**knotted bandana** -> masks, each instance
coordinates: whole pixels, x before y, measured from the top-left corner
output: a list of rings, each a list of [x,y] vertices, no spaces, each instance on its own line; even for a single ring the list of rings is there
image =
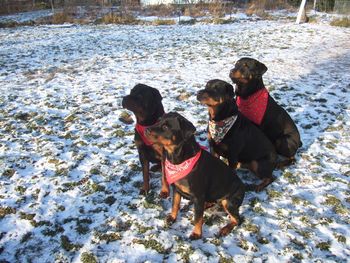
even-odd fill
[[[192,170],[198,161],[201,155],[202,150],[198,150],[200,151],[194,156],[179,164],[175,165],[171,163],[167,158],[165,161],[165,173],[166,179],[169,184],[171,184],[187,176]]]
[[[149,126],[143,126],[137,123],[135,127],[136,130],[140,136],[143,142],[148,146],[153,145],[153,143],[149,141],[145,135],[145,132],[148,127],[151,127]]]
[[[240,112],[247,118],[253,122],[258,125],[260,125],[264,116],[267,107],[268,99],[269,94],[267,89],[263,88],[253,94],[246,99],[242,99],[242,98],[238,96],[237,99],[237,105]]]
[[[237,118],[237,115],[234,115],[220,121],[209,121],[209,132],[211,137],[215,142],[216,144],[220,143],[227,133],[231,128],[235,122]]]

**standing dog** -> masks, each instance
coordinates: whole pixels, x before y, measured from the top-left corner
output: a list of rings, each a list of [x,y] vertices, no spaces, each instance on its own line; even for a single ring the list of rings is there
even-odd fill
[[[164,114],[164,110],[162,102],[162,97],[157,89],[148,86],[143,84],[138,84],[131,90],[130,95],[125,96],[122,101],[122,106],[127,109],[133,112],[136,117],[137,123],[135,127],[135,134],[134,139],[138,152],[143,174],[143,186],[141,190],[141,194],[146,194],[149,190],[149,170],[150,162],[159,164],[161,161],[162,151],[162,147],[149,141],[145,135],[145,130],[150,126],[156,123]],[[162,171],[162,187],[160,195],[161,197],[166,198],[169,194],[169,187],[166,182]]]
[[[298,148],[302,145],[299,132],[294,122],[286,111],[280,106],[276,102],[269,94],[263,82],[262,75],[267,71],[267,67],[263,63],[251,58],[241,58],[236,62],[235,66],[230,72],[229,76],[236,85],[235,93],[237,96],[237,105],[242,114],[253,122],[264,132],[274,145],[277,153],[287,158],[285,164],[289,164],[295,161],[294,157]],[[279,166],[283,166],[282,162]]]
[[[276,157],[276,153],[272,144],[266,136],[253,124],[238,111],[234,97],[234,93],[233,86],[226,82],[221,80],[214,79],[209,81],[206,85],[205,89],[201,90],[197,93],[197,100],[208,107],[209,114],[208,133],[209,142],[211,153],[227,158],[230,166],[235,169],[238,162],[247,165],[249,170],[256,174],[263,181],[258,185],[248,187],[260,192],[265,187],[273,181],[272,172],[275,166]]]
[[[243,184],[233,170],[221,161],[200,148],[195,139],[194,134],[196,130],[192,123],[176,112],[172,112],[163,116],[160,122],[147,129],[148,136],[152,140],[160,143],[164,148],[165,175],[169,184],[173,184],[173,191],[172,210],[167,219],[167,223],[171,224],[176,220],[180,206],[181,196],[192,200],[194,204],[194,229],[190,237],[192,239],[199,239],[202,235],[203,215],[206,201],[210,203],[215,201],[220,200],[223,207],[229,216],[230,222],[220,230],[220,235],[225,235],[229,234],[233,227],[239,224],[239,208],[244,198],[245,192]]]

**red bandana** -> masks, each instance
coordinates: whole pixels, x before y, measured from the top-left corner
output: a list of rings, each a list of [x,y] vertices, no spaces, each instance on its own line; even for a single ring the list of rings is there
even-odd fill
[[[243,99],[238,96],[236,101],[240,112],[247,118],[253,122],[258,125],[260,125],[264,116],[266,110],[268,99],[269,94],[267,89],[263,88],[250,96],[247,99]]]
[[[188,159],[180,164],[175,165],[171,163],[166,159],[165,162],[165,171],[166,179],[169,184],[171,184],[187,176],[192,170],[198,161],[201,155],[202,150],[200,150],[196,155]]]
[[[143,142],[148,146],[153,145],[153,143],[149,141],[145,135],[145,130],[149,127],[151,126],[143,126],[137,123],[135,127],[136,130],[140,136]]]

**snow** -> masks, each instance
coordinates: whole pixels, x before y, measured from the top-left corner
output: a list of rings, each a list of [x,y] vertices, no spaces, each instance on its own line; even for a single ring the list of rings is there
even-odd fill
[[[350,150],[350,48],[349,29],[332,27],[324,23],[295,25],[293,21],[243,21],[225,25],[157,26],[75,25],[25,27],[0,29],[0,260],[11,262],[64,262],[79,261],[84,252],[91,253],[101,262],[176,262],[180,261],[203,262],[218,262],[223,259],[238,262],[276,262],[301,261],[346,262],[350,254],[349,202]],[[276,181],[261,193],[248,192],[240,211],[245,221],[225,238],[215,236],[227,219],[218,206],[207,210],[202,240],[190,242],[188,237],[192,230],[193,208],[185,201],[176,223],[169,227],[165,226],[164,219],[171,207],[171,199],[161,200],[157,195],[160,190],[160,172],[152,173],[150,195],[146,197],[138,195],[142,179],[136,148],[133,143],[133,125],[125,125],[118,119],[122,113],[121,100],[136,83],[144,83],[159,89],[166,111],[177,110],[197,126],[197,138],[205,145],[207,112],[196,100],[196,93],[210,79],[219,78],[230,82],[228,75],[235,61],[244,56],[254,57],[267,65],[268,70],[263,79],[272,95],[290,114],[297,124],[302,136],[303,146],[297,154],[297,163],[283,170],[275,170]],[[238,175],[245,180],[255,180],[254,176],[244,171],[238,171]],[[67,237],[72,247],[64,246],[62,236]]]

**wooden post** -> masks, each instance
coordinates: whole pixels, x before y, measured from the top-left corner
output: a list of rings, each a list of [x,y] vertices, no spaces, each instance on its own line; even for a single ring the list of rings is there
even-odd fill
[[[316,10],[317,0],[314,0],[314,3],[313,8],[315,12]]]
[[[50,0],[51,7],[52,9],[53,14],[54,12],[54,5],[53,0]]]
[[[306,0],[302,0],[299,11],[297,16],[296,23],[299,24],[300,24],[303,13],[305,10]]]

